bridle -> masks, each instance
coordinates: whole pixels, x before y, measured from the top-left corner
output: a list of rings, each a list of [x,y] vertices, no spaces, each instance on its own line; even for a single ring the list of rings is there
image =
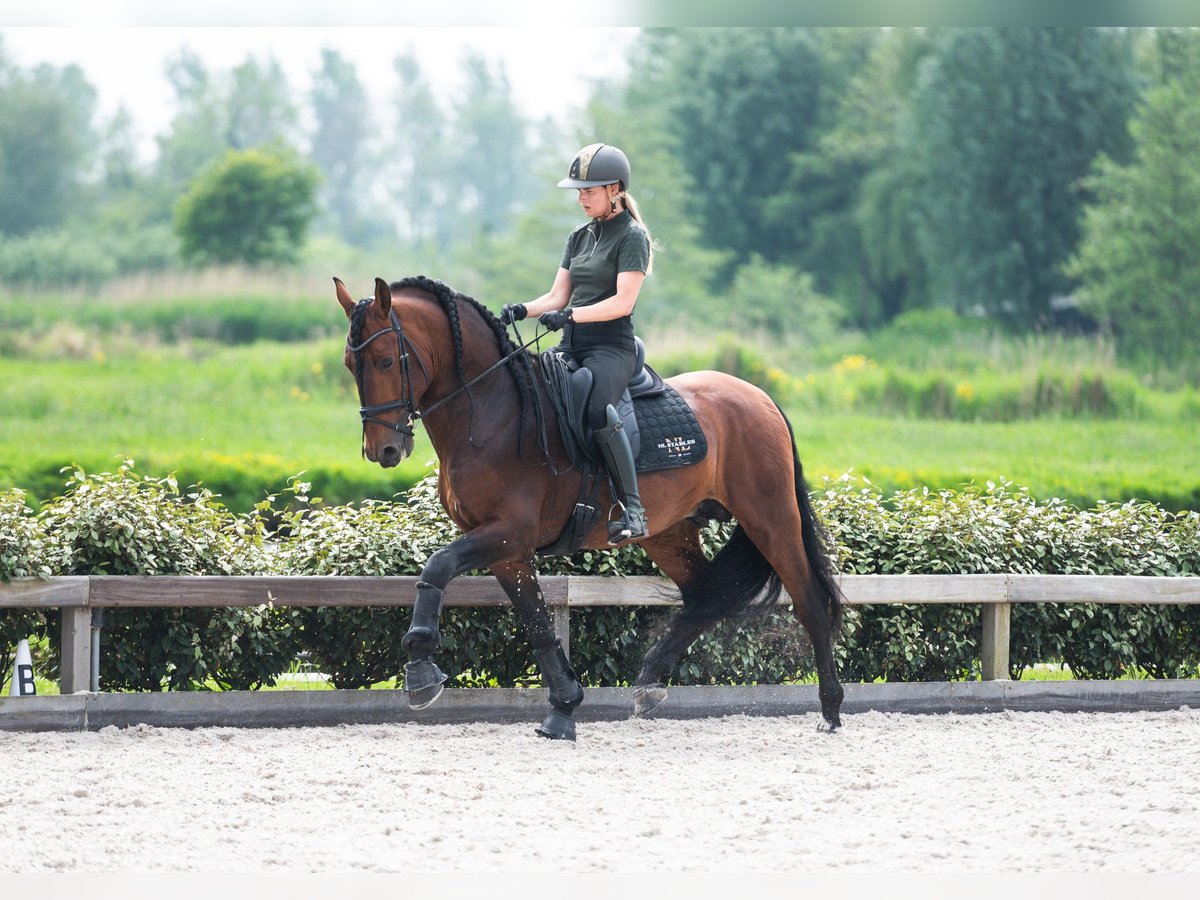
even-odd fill
[[[449,394],[422,410],[416,407],[413,390],[409,356],[415,356],[426,382],[429,383],[429,373],[420,355],[405,333],[396,312],[392,308],[389,312],[389,325],[375,332],[356,345],[351,344],[348,334],[346,348],[356,356],[355,377],[360,399],[360,415],[365,433],[367,423],[375,423],[411,438],[414,434],[415,424],[506,363],[514,357],[541,339],[545,332],[538,334],[509,353],[485,370]],[[401,398],[370,406],[365,403],[360,353],[377,339],[388,334],[396,334],[399,362],[401,366]],[[392,422],[378,416],[403,409],[407,414],[402,421]]]
[[[365,433],[367,423],[378,424],[411,438],[414,434],[415,421],[421,418],[422,414],[415,406],[409,357],[415,356],[427,383],[429,379],[428,371],[423,361],[404,332],[401,323],[394,310],[389,310],[390,321],[388,326],[373,333],[357,345],[353,345],[347,336],[347,349],[356,355],[355,377],[360,399],[360,415]],[[384,403],[369,405],[365,403],[361,355],[362,351],[377,339],[388,334],[396,334],[399,362],[401,366],[401,397]],[[397,410],[403,410],[408,414],[400,421],[393,422],[378,417]]]

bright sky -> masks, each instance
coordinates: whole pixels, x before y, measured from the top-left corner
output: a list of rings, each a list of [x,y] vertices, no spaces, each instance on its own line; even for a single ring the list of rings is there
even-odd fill
[[[391,63],[397,54],[412,47],[435,90],[447,97],[459,83],[458,66],[468,49],[503,63],[518,104],[527,116],[539,118],[580,108],[594,78],[623,75],[625,51],[639,30],[633,27],[431,26],[402,25],[317,27],[277,26],[124,26],[102,25],[66,27],[6,26],[0,18],[0,35],[6,56],[24,68],[44,61],[59,66],[76,62],[99,93],[101,115],[110,115],[122,103],[130,110],[138,124],[144,153],[152,152],[154,135],[166,129],[173,113],[174,97],[164,75],[164,61],[185,46],[200,55],[212,71],[226,71],[253,55],[263,60],[270,54],[281,63],[295,92],[307,93],[323,47],[334,48],[356,64],[360,80],[381,111],[397,82]]]

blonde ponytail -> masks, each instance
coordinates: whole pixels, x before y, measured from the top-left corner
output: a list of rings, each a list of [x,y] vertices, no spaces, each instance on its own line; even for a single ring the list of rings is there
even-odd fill
[[[648,275],[652,274],[655,242],[641,215],[636,202],[629,192],[625,191],[623,194],[623,200],[625,207],[629,212],[631,216],[646,232],[649,243],[649,257],[646,274]]]

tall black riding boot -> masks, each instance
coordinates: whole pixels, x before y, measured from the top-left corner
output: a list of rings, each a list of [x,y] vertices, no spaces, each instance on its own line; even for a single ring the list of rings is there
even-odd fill
[[[594,432],[609,473],[623,499],[623,512],[621,518],[609,523],[609,543],[614,546],[628,540],[645,537],[649,534],[644,507],[641,503],[634,460],[630,443],[614,407],[610,405],[607,410],[608,425]]]

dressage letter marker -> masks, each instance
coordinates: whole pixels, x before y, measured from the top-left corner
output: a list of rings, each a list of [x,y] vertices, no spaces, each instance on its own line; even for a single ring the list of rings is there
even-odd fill
[[[10,696],[29,696],[37,694],[30,651],[27,639],[21,639],[18,644],[15,663],[10,692]]]

